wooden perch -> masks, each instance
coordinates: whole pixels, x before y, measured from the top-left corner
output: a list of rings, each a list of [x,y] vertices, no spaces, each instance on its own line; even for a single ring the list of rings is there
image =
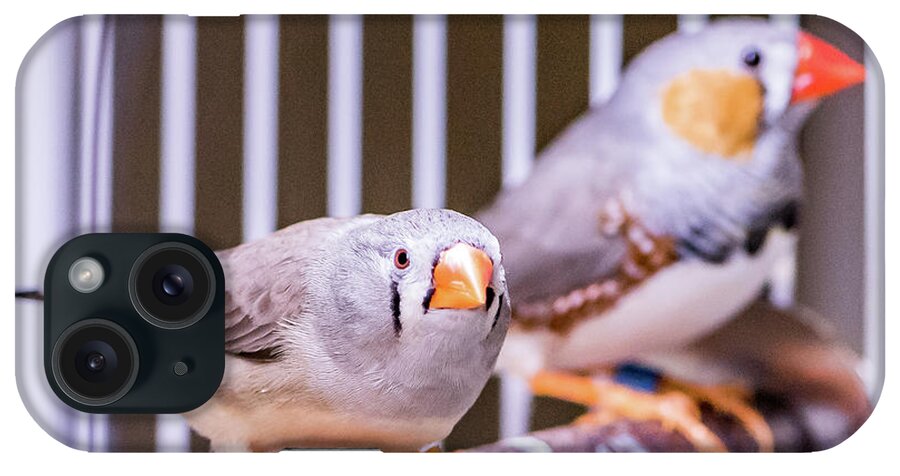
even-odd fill
[[[698,450],[689,440],[676,431],[668,430],[656,421],[617,420],[607,424],[577,423],[538,431],[519,437],[506,439],[494,443],[465,450],[472,452],[694,452]],[[757,394],[753,405],[759,410],[773,431],[775,438],[775,452],[803,452],[823,450],[841,442],[852,434],[863,421],[856,421],[849,425],[834,425],[830,433],[823,436],[821,426],[823,417],[835,418],[835,414],[811,413],[806,409],[793,405],[783,398],[771,395]],[[718,436],[729,452],[754,452],[758,450],[757,443],[732,415],[717,412],[708,406],[701,405],[703,423]]]

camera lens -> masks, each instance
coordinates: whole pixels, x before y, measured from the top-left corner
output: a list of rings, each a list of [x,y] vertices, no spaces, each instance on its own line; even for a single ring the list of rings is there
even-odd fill
[[[185,280],[182,276],[175,274],[167,274],[162,281],[162,288],[165,294],[171,297],[177,297],[181,295],[185,287]]]
[[[88,369],[93,372],[98,372],[102,371],[105,366],[105,362],[106,360],[103,354],[95,352],[91,352],[86,359],[86,364]]]
[[[193,291],[193,278],[191,272],[183,266],[179,265],[166,265],[159,269],[153,276],[152,285],[156,298],[161,302],[171,306],[176,306],[185,303],[191,298]]]
[[[136,261],[131,272],[129,287],[133,303],[140,314],[148,321],[162,328],[173,329],[184,328],[202,319],[211,306],[215,291],[214,277],[211,265],[202,253],[186,244],[173,242],[157,245],[144,252]]]
[[[65,330],[54,348],[52,359],[53,376],[62,390],[71,398],[86,405],[99,406],[115,402],[129,391],[137,375],[138,365],[138,355],[136,346],[128,333],[115,323],[100,319],[90,319],[76,323]]]

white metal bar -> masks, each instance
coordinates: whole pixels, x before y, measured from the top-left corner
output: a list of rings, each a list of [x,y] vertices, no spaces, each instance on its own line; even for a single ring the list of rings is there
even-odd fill
[[[79,199],[78,214],[79,232],[94,232],[94,222],[96,187],[96,128],[99,114],[101,93],[99,89],[102,79],[101,63],[103,43],[103,16],[83,16],[80,22],[80,48],[81,54],[79,60],[80,116],[80,144],[79,163],[80,173],[78,189]],[[95,452],[93,434],[95,423],[94,415],[80,414],[76,438],[80,446]]]
[[[194,231],[196,106],[196,18],[182,15],[171,15],[163,17],[162,43],[161,96],[160,223],[160,230],[190,234]],[[179,451],[190,451],[190,429],[179,415],[158,415],[155,421],[155,444],[157,452]]]
[[[109,447],[109,416],[105,414],[91,414],[91,421],[90,446],[90,451],[95,452],[107,452]]]
[[[192,234],[194,229],[196,122],[196,19],[185,15],[164,16],[162,36],[161,108],[160,214],[161,230]]]
[[[770,17],[770,21],[775,24],[783,27],[789,29],[798,29],[800,25],[800,15],[790,15],[786,14],[784,15],[774,15]]]
[[[865,47],[866,82],[864,86],[865,124],[864,136],[865,164],[864,223],[865,245],[863,361],[864,367],[861,371],[861,378],[866,386],[871,402],[878,399],[884,379],[884,341],[885,337],[884,280],[884,173],[885,147],[884,124],[884,84],[880,66],[870,49]]]
[[[687,33],[695,33],[699,31],[709,22],[709,15],[698,15],[678,15],[677,19],[678,29],[680,32]]]
[[[79,227],[82,232],[93,231],[96,194],[96,170],[97,126],[101,107],[100,100],[102,96],[100,89],[103,73],[101,69],[103,49],[103,28],[104,16],[91,15],[81,18],[80,39],[80,72],[79,77],[80,99],[80,155],[79,204]]]
[[[78,222],[80,232],[109,232],[112,211],[111,194],[112,178],[111,159],[112,137],[112,117],[111,102],[112,96],[113,50],[112,23],[105,16],[89,15],[80,19],[80,59],[79,72],[80,108],[80,163]],[[104,452],[108,446],[108,419],[102,414],[82,414],[78,440],[91,451]]]
[[[330,216],[352,216],[360,213],[362,206],[362,172],[361,168],[362,152],[362,41],[363,22],[361,16],[347,15],[330,16],[329,43],[329,100],[328,123],[328,194],[327,211]]]
[[[115,32],[115,23],[105,16],[105,27],[103,37],[103,59],[100,65],[99,109],[98,113],[96,139],[96,174],[94,178],[95,196],[95,208],[93,212],[94,230],[98,232],[108,232],[112,230],[113,190],[113,119]],[[100,421],[107,420],[104,416],[98,415]]]
[[[111,184],[112,112],[111,108],[113,71],[113,25],[106,16],[88,15],[81,18],[80,39],[81,55],[79,59],[80,119],[80,140],[79,223],[82,231],[108,231],[111,217]]]
[[[73,118],[78,99],[76,95],[76,46],[79,33],[79,21],[69,20],[54,27],[29,54],[22,66],[18,84],[18,114],[20,133],[17,145],[17,163],[20,180],[17,189],[17,215],[28,218],[18,223],[16,246],[16,285],[24,289],[40,289],[50,255],[78,229],[77,208],[80,198],[74,184],[80,175],[76,160],[79,151],[76,137],[80,133]],[[69,445],[86,448],[88,442],[77,440],[76,413],[60,402],[49,387],[44,371],[43,353],[43,326],[42,307],[39,303],[19,302],[16,307],[16,369],[17,383],[27,409],[41,427],[51,435]]]
[[[534,15],[522,16],[508,16],[504,18],[503,59],[503,130],[502,183],[504,187],[511,187],[519,184],[526,179],[533,165],[535,153],[536,105],[537,20]],[[526,382],[518,376],[506,373],[500,375],[500,397],[499,433],[501,438],[508,438],[527,433],[530,425],[532,395]]]
[[[522,435],[529,431],[532,411],[533,396],[527,380],[521,376],[511,373],[501,373],[500,378],[500,400],[499,435],[502,440]]]
[[[590,22],[590,99],[591,106],[604,103],[611,97],[618,85],[623,61],[623,38],[624,24],[622,15],[592,15]]]
[[[90,451],[95,451],[92,447],[92,435],[93,415],[88,413],[73,410],[69,410],[71,421],[72,437],[72,441],[71,445],[76,448],[86,449]]]
[[[156,416],[155,421],[155,451],[160,453],[163,452],[190,452],[190,428],[187,424],[182,416],[175,414],[161,414]]]
[[[503,70],[503,129],[502,182],[504,187],[515,186],[526,179],[533,164],[535,152],[536,104],[536,91],[537,21],[534,15],[515,15],[505,17],[504,23]]]
[[[277,225],[278,157],[278,102],[279,80],[279,16],[250,15],[245,18],[244,114],[243,187],[243,237],[246,242],[266,236],[274,231]]]
[[[445,206],[446,194],[446,77],[447,43],[446,16],[416,16],[413,20],[413,102],[412,147],[413,151],[412,166],[412,206],[416,208],[439,208]]]

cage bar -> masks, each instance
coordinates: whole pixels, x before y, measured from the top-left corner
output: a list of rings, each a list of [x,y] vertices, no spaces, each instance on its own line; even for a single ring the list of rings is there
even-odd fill
[[[343,217],[359,214],[362,206],[361,185],[362,135],[362,18],[358,16],[345,16],[340,15],[330,17],[329,46],[329,96],[328,119],[328,215]]]

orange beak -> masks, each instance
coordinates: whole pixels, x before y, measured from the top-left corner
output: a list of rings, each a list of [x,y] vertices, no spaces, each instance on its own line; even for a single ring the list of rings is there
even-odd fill
[[[832,45],[819,38],[801,31],[797,37],[798,61],[794,79],[791,104],[823,97],[860,83],[865,80],[865,68]]]
[[[493,265],[491,260],[484,251],[463,243],[459,243],[441,252],[438,264],[434,267],[433,278],[435,288],[428,309],[473,309],[485,304],[488,284],[493,272]]]

